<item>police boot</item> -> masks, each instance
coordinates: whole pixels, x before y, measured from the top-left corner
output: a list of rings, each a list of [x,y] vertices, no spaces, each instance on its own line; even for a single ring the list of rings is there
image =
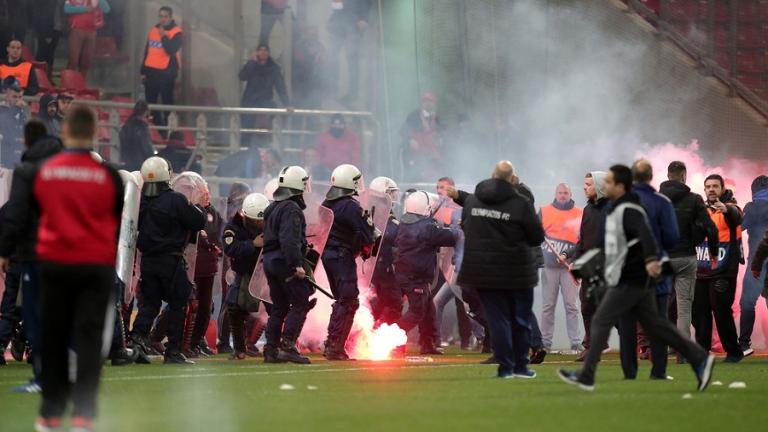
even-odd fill
[[[148,341],[145,337],[134,333],[131,337],[131,342],[132,348],[136,353],[137,357],[135,361],[136,364],[151,364],[151,361],[147,352],[146,343],[147,345]]]
[[[121,348],[113,351],[110,355],[111,365],[114,366],[122,366],[132,364],[137,361],[139,355],[138,350],[134,350],[129,348]]]
[[[277,358],[282,361],[287,362],[298,364],[311,364],[310,359],[301,355],[296,347],[296,339],[288,339],[284,338],[282,342],[278,351]]]
[[[351,360],[349,356],[345,353],[344,345],[338,338],[329,336],[329,339],[326,340],[323,354],[324,358],[329,361],[347,361]]]
[[[261,356],[256,344],[263,334],[266,327],[266,323],[260,319],[256,319],[251,331],[247,338],[246,343],[246,354],[251,357],[257,357]]]
[[[196,363],[186,358],[182,352],[177,350],[171,351],[167,350],[164,356],[164,364],[175,364],[192,365]]]
[[[263,353],[264,355],[264,363],[285,363],[285,360],[281,360],[278,356],[279,351],[277,347],[268,345],[265,345]]]

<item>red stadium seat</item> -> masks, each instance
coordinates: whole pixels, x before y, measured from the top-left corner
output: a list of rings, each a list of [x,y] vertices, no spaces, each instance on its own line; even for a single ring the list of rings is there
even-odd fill
[[[52,90],[56,88],[54,84],[50,81],[45,71],[38,68],[34,68],[33,70],[37,79],[39,87],[42,89],[40,90],[48,91]]]
[[[117,108],[118,113],[120,118],[120,123],[124,123],[128,119],[132,113],[132,108]],[[112,102],[125,103],[132,104],[135,102],[131,98],[116,96],[111,98]]]
[[[25,61],[30,62],[34,62],[35,60],[34,56],[30,48],[24,45],[23,47],[22,45],[22,59]]]
[[[61,71],[61,88],[75,91],[79,97],[86,99],[98,99],[100,96],[100,91],[97,89],[87,89],[85,80],[82,74],[77,71],[65,69]]]

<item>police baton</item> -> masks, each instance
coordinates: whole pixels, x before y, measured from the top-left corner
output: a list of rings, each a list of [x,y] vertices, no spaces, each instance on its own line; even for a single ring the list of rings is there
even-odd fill
[[[332,300],[335,300],[335,297],[328,291],[324,288],[318,285],[313,279],[309,277],[305,277],[304,280],[308,282],[312,287],[326,296]],[[295,275],[286,279],[285,282],[289,282],[292,280],[297,279]]]

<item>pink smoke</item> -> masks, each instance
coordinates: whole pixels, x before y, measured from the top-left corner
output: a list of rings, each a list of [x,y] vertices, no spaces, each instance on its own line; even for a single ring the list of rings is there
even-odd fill
[[[764,175],[768,173],[768,164],[737,158],[731,158],[718,165],[711,165],[701,156],[698,142],[694,140],[687,145],[678,145],[671,143],[652,145],[646,145],[637,152],[636,157],[648,159],[654,167],[654,185],[657,189],[661,183],[666,180],[666,171],[669,163],[676,160],[685,162],[688,171],[687,184],[695,192],[703,195],[703,189],[704,179],[711,174],[721,174],[726,181],[726,187],[732,189],[740,207],[744,207],[751,199],[751,183],[758,175]],[[756,321],[752,339],[754,348],[768,348],[768,311],[765,301],[762,297],[758,299],[756,310]],[[742,281],[745,275],[746,266],[741,266],[738,282],[736,298],[733,307],[737,325],[740,314],[739,300],[741,296]],[[743,241],[745,253],[748,253],[747,235],[745,232]]]

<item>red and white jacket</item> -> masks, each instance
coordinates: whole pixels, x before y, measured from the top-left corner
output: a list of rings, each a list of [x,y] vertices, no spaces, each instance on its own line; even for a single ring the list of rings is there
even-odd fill
[[[119,228],[123,202],[123,186],[119,175],[113,168],[96,162],[87,150],[66,150],[44,162],[38,171],[34,184],[33,193],[41,213],[36,248],[38,260],[70,265],[115,265]]]

